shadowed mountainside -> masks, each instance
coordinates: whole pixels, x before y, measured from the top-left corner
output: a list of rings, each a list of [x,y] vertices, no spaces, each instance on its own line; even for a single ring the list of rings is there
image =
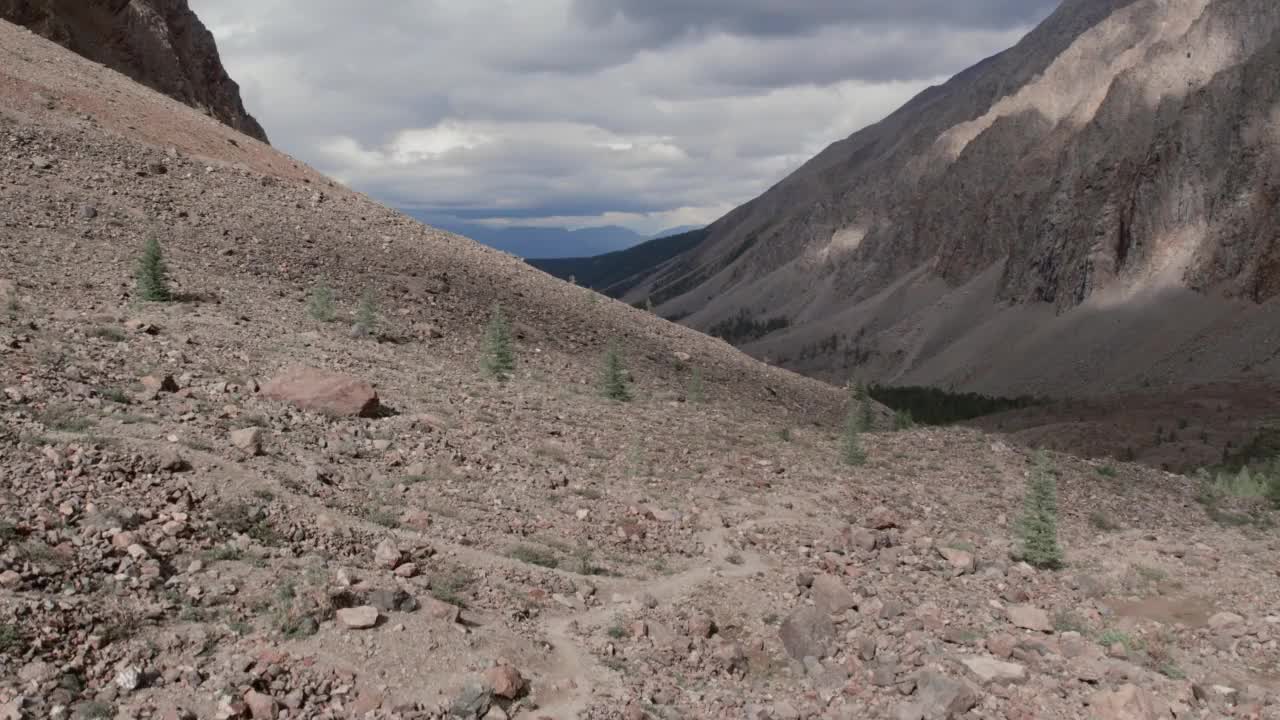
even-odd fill
[[[656,269],[627,292],[627,301],[653,297],[661,313],[705,330],[736,316],[787,317],[788,327],[742,346],[750,352],[813,375],[913,385],[936,385],[1003,394],[1071,394],[1107,392],[1149,384],[1280,377],[1280,248],[1277,244],[1280,155],[1275,111],[1280,93],[1280,6],[1268,0],[1069,0],[1019,44],[924,92],[884,120],[836,143],[763,195],[712,224],[705,242]]]

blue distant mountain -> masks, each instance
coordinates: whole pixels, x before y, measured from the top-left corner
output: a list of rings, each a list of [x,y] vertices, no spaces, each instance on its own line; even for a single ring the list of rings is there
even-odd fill
[[[443,217],[409,211],[411,216],[435,227],[468,237],[486,245],[523,258],[536,257],[562,258],[605,254],[629,248],[651,238],[621,226],[606,226],[573,230],[562,228],[534,227],[494,227]]]

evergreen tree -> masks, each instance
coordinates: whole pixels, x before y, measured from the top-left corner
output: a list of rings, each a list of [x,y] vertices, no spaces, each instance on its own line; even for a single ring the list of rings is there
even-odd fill
[[[842,440],[842,459],[847,464],[855,466],[865,464],[867,457],[861,446],[860,439],[862,420],[859,410],[859,405],[854,402],[856,398],[856,388],[851,385],[851,394]]]
[[[861,431],[866,432],[874,431],[874,415],[871,395],[868,387],[864,384],[860,384],[857,389],[860,406],[860,415]]]
[[[373,336],[376,332],[378,319],[376,298],[372,290],[366,290],[357,309],[354,328],[359,336]]]
[[[689,383],[688,397],[690,402],[697,403],[701,403],[705,401],[705,394],[703,378],[700,368],[694,368]]]
[[[153,235],[148,237],[138,264],[136,275],[136,282],[138,295],[142,300],[152,302],[165,302],[172,299],[172,294],[168,285],[167,270],[158,238]]]
[[[1024,559],[1033,566],[1043,569],[1057,569],[1063,566],[1063,554],[1057,539],[1057,489],[1055,472],[1044,452],[1038,452],[1035,458],[1033,467],[1028,479],[1024,507],[1024,513],[1018,525]]]
[[[913,428],[915,424],[912,414],[909,410],[899,410],[894,413],[894,429],[899,431]]]
[[[308,301],[308,312],[315,320],[326,323],[333,321],[336,315],[334,291],[324,283],[320,283],[312,288]]]
[[[513,374],[515,366],[515,357],[514,344],[510,325],[499,304],[494,304],[485,334],[482,367],[486,374],[500,381],[505,381]]]
[[[607,398],[623,402],[631,401],[632,396],[627,384],[620,352],[616,343],[610,343],[605,355],[601,380],[601,392]]]

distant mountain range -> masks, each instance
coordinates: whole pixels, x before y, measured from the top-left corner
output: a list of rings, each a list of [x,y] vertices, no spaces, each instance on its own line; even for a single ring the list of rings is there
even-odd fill
[[[586,257],[527,259],[529,264],[547,273],[614,297],[622,296],[674,258],[696,247],[707,238],[707,230],[699,228],[676,234],[664,234],[660,237],[615,252]]]
[[[649,237],[622,226],[603,226],[573,230],[553,227],[494,227],[421,212],[404,211],[408,214],[428,224],[472,239],[483,244],[523,258],[571,258],[601,255],[629,248],[651,239],[680,234],[694,228],[685,226],[668,229]]]

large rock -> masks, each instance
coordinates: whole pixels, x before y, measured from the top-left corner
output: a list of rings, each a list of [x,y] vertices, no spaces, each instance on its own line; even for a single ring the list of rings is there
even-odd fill
[[[1090,719],[1095,720],[1168,720],[1171,714],[1167,703],[1148,691],[1131,684],[1126,684],[1114,690],[1106,690],[1095,693],[1090,700]]]
[[[968,682],[951,678],[932,671],[923,671],[917,677],[917,684],[916,698],[913,704],[922,720],[949,720],[959,717],[974,707],[981,698],[980,692]]]
[[[813,657],[819,659],[825,657],[836,635],[834,625],[827,613],[813,606],[804,606],[794,611],[783,623],[780,629],[780,638],[788,654],[797,661],[802,661],[806,657]]]
[[[857,601],[854,595],[844,584],[841,580],[833,576],[824,574],[814,578],[812,585],[812,595],[816,606],[823,612],[830,614],[839,614],[856,607]]]
[[[122,73],[143,84],[214,117],[230,127],[264,142],[268,139],[260,124],[245,109],[237,85],[228,75],[221,62],[213,36],[184,0],[0,0],[0,18],[25,27],[87,58]]]
[[[262,394],[267,398],[290,403],[300,408],[339,417],[375,417],[380,408],[379,397],[371,384],[351,376],[312,368],[300,367],[290,369],[269,381],[262,389]]]
[[[509,665],[499,665],[489,669],[486,673],[486,679],[493,695],[506,699],[514,700],[524,691],[526,683],[520,672],[515,668]]]
[[[1017,605],[1007,608],[1007,615],[1010,623],[1019,628],[1040,632],[1053,632],[1053,625],[1046,611],[1031,605]]]
[[[1026,670],[1024,666],[1016,663],[1002,661],[990,656],[974,656],[961,659],[961,663],[967,668],[984,684],[1000,684],[1019,683],[1026,679]]]
[[[349,629],[366,629],[375,627],[380,616],[378,609],[372,606],[361,606],[357,607],[339,609],[336,613],[337,620],[345,627]]]

